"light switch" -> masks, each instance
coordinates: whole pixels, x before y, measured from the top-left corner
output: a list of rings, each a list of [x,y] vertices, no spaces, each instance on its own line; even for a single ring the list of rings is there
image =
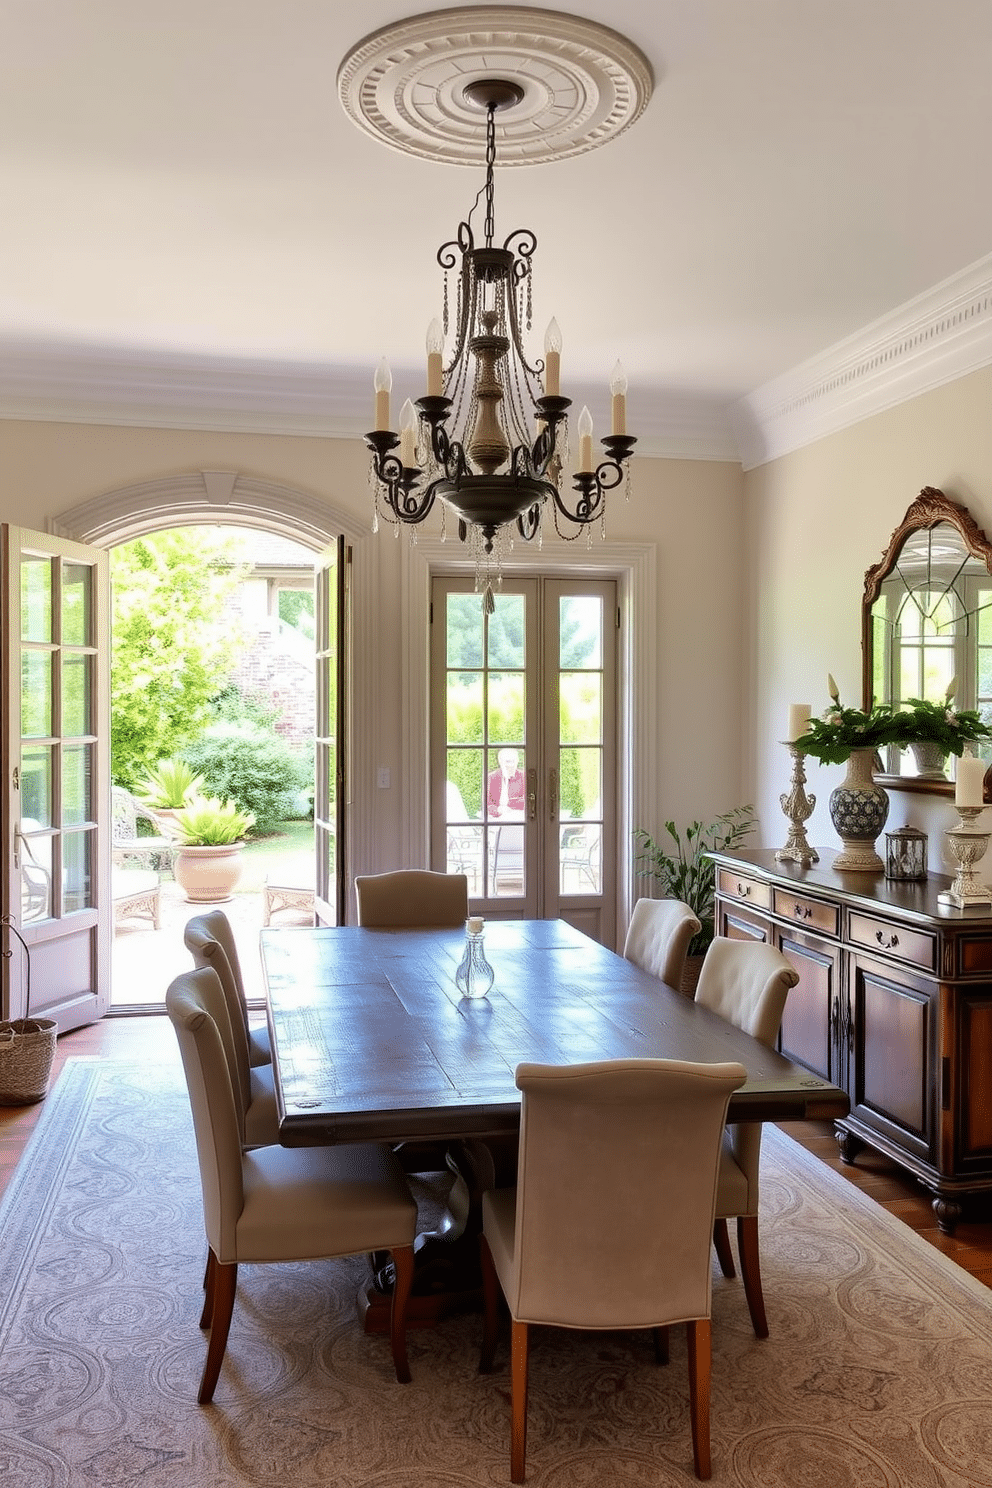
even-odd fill
[[[391,784],[390,771],[389,767],[379,767],[377,774],[377,787],[381,789],[389,789]]]

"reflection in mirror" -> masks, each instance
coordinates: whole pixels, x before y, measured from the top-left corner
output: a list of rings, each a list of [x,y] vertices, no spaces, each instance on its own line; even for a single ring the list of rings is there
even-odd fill
[[[965,508],[949,500],[942,492],[927,486],[909,508],[880,563],[866,572],[863,608],[864,707],[874,700],[889,702],[897,709],[913,698],[939,702],[954,684],[953,702],[957,709],[977,709],[987,723],[992,721],[992,548]],[[903,750],[894,745],[884,752],[884,785],[949,792],[953,764],[917,745]],[[979,751],[985,759],[992,757],[992,747],[985,745]]]

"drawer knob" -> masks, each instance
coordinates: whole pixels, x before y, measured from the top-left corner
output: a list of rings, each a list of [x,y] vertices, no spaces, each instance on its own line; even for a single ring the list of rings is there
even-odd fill
[[[899,947],[899,939],[896,933],[886,936],[883,931],[880,929],[876,931],[876,939],[880,946],[887,949]]]
[[[739,897],[745,898],[749,897],[751,890],[751,886],[738,881],[737,886],[737,893]]]
[[[803,905],[797,902],[794,907],[794,913],[797,918],[808,920],[812,915],[812,910],[810,905]]]

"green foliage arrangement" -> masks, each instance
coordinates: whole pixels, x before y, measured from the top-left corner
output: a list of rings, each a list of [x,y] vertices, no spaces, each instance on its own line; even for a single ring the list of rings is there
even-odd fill
[[[199,797],[177,812],[173,818],[180,846],[217,846],[228,845],[241,841],[256,821],[251,813],[240,811],[232,800],[223,801],[214,797]]]
[[[143,803],[153,809],[164,810],[181,808],[187,805],[191,799],[204,793],[205,785],[203,777],[195,773],[185,761],[176,757],[161,760],[136,782],[136,794]]]
[[[184,754],[191,767],[204,777],[206,787],[212,794],[234,801],[239,809],[252,815],[258,835],[265,835],[275,830],[278,823],[293,814],[299,794],[312,784],[312,762],[308,755],[293,749],[280,737],[256,724],[220,722],[209,727],[199,740],[185,748]]]
[[[634,863],[639,876],[653,878],[662,886],[665,896],[680,900],[692,908],[702,927],[689,944],[688,955],[702,955],[714,937],[715,864],[707,854],[737,847],[757,824],[753,807],[748,805],[720,814],[710,823],[704,824],[697,820],[688,824],[683,834],[673,821],[666,821],[665,830],[671,841],[656,842],[643,828],[634,832],[641,848]]]
[[[950,684],[942,701],[932,702],[915,698],[908,699],[906,706],[894,715],[893,722],[897,730],[897,742],[906,744],[924,742],[936,744],[943,753],[961,756],[967,743],[992,739],[992,732],[977,710],[958,710],[952,705],[957,682],[955,678]]]
[[[811,718],[806,732],[793,742],[796,750],[819,759],[822,763],[841,763],[847,760],[853,750],[864,748],[878,749],[888,744],[900,742],[891,705],[874,702],[868,711],[843,707],[834,678],[828,674],[828,689],[831,701],[822,718]]]

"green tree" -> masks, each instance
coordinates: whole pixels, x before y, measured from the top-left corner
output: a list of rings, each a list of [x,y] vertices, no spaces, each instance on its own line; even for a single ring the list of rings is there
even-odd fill
[[[175,754],[198,735],[211,715],[210,702],[227,684],[237,658],[239,635],[235,623],[224,618],[225,603],[249,570],[240,559],[240,539],[198,526],[151,534],[115,548],[111,554],[112,612],[111,750],[113,780],[129,787],[161,758]]]

